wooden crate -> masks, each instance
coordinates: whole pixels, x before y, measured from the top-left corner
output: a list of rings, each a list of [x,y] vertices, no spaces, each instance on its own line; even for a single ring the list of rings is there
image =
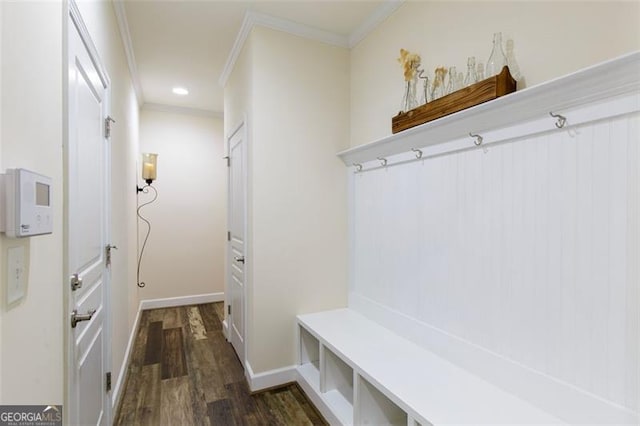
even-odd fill
[[[516,82],[511,75],[507,66],[505,66],[498,75],[491,77],[459,90],[409,111],[400,113],[396,116],[392,118],[392,133],[396,133],[482,103],[495,99],[499,97],[516,91]]]

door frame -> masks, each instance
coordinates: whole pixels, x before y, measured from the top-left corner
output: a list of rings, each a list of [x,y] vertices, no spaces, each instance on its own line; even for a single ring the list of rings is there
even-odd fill
[[[247,114],[243,113],[241,120],[225,138],[226,152],[227,161],[231,161],[230,158],[231,150],[230,141],[238,132],[242,132],[242,139],[245,144],[243,151],[243,161],[245,166],[243,170],[244,198],[244,248],[245,261],[244,266],[243,305],[243,324],[244,352],[241,356],[241,363],[247,376],[248,352],[249,343],[247,336],[248,325],[247,320],[248,293],[247,289],[252,285],[251,278],[252,257],[250,253],[250,236],[248,231],[249,191],[248,179],[249,159],[248,151],[249,145],[248,134],[249,136]],[[226,271],[225,284],[225,320],[223,323],[223,332],[227,340],[230,342],[230,327],[228,313],[228,309],[230,297],[231,269],[230,267],[232,258],[231,247],[231,243],[227,238],[226,247],[226,260],[225,267]],[[231,212],[231,170],[230,163],[228,163],[227,172],[227,226],[229,223]]]
[[[72,407],[76,409],[73,405],[73,392],[75,364],[73,357],[73,342],[70,324],[70,313],[73,308],[70,304],[71,294],[69,282],[69,278],[72,273],[69,267],[69,183],[71,177],[69,171],[69,139],[70,135],[69,122],[70,115],[69,106],[69,40],[71,31],[77,31],[98,74],[100,79],[106,86],[104,101],[106,116],[111,113],[111,80],[105,66],[98,53],[75,0],[68,0],[63,7],[64,18],[63,23],[63,85],[63,181],[61,185],[63,192],[63,275],[62,279],[63,291],[64,379],[64,395],[63,418],[69,421]],[[111,288],[111,269],[105,266],[103,298],[103,331],[104,335],[103,358],[105,372],[109,371],[112,365],[111,354],[111,308],[110,304]],[[104,155],[105,163],[105,241],[108,245],[111,240],[111,155],[110,142],[106,142]],[[105,390],[104,399],[108,402],[105,407],[106,424],[111,424],[113,415],[113,394]]]

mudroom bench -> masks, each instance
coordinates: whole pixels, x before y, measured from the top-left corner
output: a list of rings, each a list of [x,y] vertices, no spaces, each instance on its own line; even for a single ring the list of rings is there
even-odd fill
[[[381,425],[385,424],[417,426],[448,424],[554,424],[563,423],[559,419],[508,393],[410,341],[405,339],[350,309],[341,309],[298,316],[299,356],[298,374],[301,386],[331,424]]]

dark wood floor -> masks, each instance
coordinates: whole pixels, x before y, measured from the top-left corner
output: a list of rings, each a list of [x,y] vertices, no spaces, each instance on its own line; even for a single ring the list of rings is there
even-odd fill
[[[257,394],[251,395],[244,377],[243,369],[232,348],[222,335],[223,303],[217,303],[143,311],[130,362],[123,398],[114,424],[121,425],[322,425],[327,424],[317,412],[296,384]]]

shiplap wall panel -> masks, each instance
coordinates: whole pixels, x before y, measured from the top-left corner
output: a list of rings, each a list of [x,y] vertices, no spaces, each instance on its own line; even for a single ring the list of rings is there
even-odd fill
[[[639,158],[638,113],[515,139],[502,144],[366,171],[353,176],[353,292],[411,318],[638,413],[639,409],[639,273]]]

